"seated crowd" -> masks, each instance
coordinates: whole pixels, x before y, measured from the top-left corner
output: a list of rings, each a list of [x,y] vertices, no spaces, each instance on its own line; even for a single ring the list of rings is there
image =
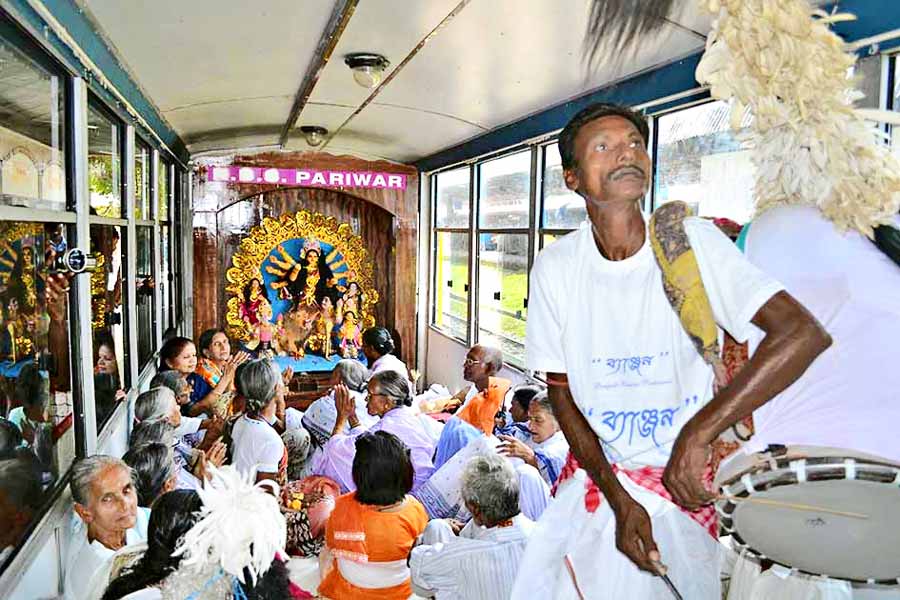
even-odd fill
[[[187,597],[380,599],[433,598],[508,598],[532,523],[543,511],[568,449],[545,392],[533,385],[511,389],[510,381],[498,376],[503,364],[501,351],[481,345],[470,348],[463,366],[463,378],[472,385],[453,395],[432,390],[417,397],[407,367],[393,352],[395,343],[387,329],[373,328],[363,333],[363,351],[371,370],[355,359],[343,359],[334,366],[325,396],[289,407],[291,370],[281,371],[276,360],[232,352],[227,336],[220,329],[203,332],[196,347],[188,338],[172,337],[161,348],[159,370],[147,389],[136,398],[128,451],[121,459],[98,455],[81,460],[74,466],[71,487],[78,522],[65,573],[67,598],[77,600]],[[302,586],[292,585],[288,574],[309,560]],[[27,498],[28,488],[6,493]],[[213,554],[224,558],[211,567]]]

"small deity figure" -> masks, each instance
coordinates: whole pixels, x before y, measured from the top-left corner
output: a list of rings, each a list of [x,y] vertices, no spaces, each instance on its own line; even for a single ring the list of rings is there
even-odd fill
[[[34,248],[29,245],[22,245],[18,252],[8,240],[1,240],[0,247],[10,258],[0,258],[0,262],[11,269],[4,276],[10,295],[18,297],[22,303],[21,309],[30,310],[36,306],[38,293],[42,291],[43,283],[35,273]]]
[[[363,301],[363,296],[356,281],[350,281],[347,286],[338,302],[338,308],[339,312],[352,312],[358,315]]]
[[[244,322],[248,332],[252,332],[259,323],[260,319],[259,311],[261,306],[268,303],[268,297],[264,286],[260,279],[254,277],[245,286],[243,292],[243,300],[239,307],[239,315]]]
[[[343,358],[357,358],[362,345],[361,332],[355,311],[344,311],[343,316],[338,335],[340,342],[340,353]]]
[[[4,359],[16,362],[33,354],[34,349],[35,324],[33,319],[28,319],[26,314],[20,314],[20,303],[16,296],[9,299],[6,309],[6,318],[3,323],[4,327],[2,334],[2,347],[0,353]]]
[[[278,322],[272,324],[271,320],[273,312],[271,305],[268,301],[264,301],[259,304],[257,313],[258,321],[254,327],[252,333],[253,339],[247,344],[247,348],[251,350],[259,350],[259,357],[273,357],[278,350],[277,337],[282,334],[281,319],[280,315]]]
[[[322,343],[322,355],[327,359],[333,354],[332,337],[335,324],[335,308],[330,296],[324,296],[320,304],[320,314],[316,322],[316,328],[315,332],[316,336],[320,338]]]

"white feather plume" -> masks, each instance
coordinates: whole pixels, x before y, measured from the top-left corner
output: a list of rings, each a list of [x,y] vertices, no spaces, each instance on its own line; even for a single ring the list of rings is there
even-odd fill
[[[732,110],[741,116],[747,107],[755,118],[741,138],[752,151],[757,176],[754,191],[757,213],[778,204],[802,204],[816,206],[841,229],[853,228],[870,237],[875,226],[890,223],[900,209],[900,163],[883,143],[883,134],[873,130],[871,121],[895,122],[898,116],[879,111],[855,109],[852,103],[862,97],[850,72],[857,57],[846,49],[842,40],[827,27],[832,23],[855,18],[850,14],[827,14],[811,8],[807,0],[700,0],[701,6],[718,15],[696,74],[698,82],[709,84],[712,97],[732,101]]]
[[[277,500],[278,486],[270,480],[253,484],[248,477],[244,477],[231,465],[218,469],[208,466],[213,478],[198,492],[203,502],[200,520],[186,535],[173,555],[184,556],[180,567],[202,571],[211,563],[219,566],[227,573],[236,577],[244,584],[244,568],[249,571],[252,582],[267,571],[277,553],[284,551],[286,539],[286,524]],[[267,493],[265,488],[270,485],[277,496]]]

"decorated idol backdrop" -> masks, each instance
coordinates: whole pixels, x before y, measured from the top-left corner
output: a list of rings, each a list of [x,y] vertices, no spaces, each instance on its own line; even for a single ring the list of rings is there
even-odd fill
[[[263,355],[284,357],[297,370],[315,370],[341,358],[363,359],[361,348],[361,331],[376,323],[374,308],[379,300],[379,292],[374,288],[373,263],[361,237],[355,234],[351,224],[338,222],[337,218],[302,210],[275,218],[267,216],[243,238],[231,258],[232,266],[226,271],[227,329],[231,338],[242,342],[245,349]]]
[[[244,286],[256,277],[272,311],[273,337],[268,343],[280,362],[294,361],[295,370],[327,370],[331,365],[313,366],[322,358],[320,310],[339,316],[337,303],[341,302],[341,327],[349,293],[349,304],[360,303],[360,314],[351,316],[363,330],[369,322],[391,329],[401,344],[400,357],[414,364],[415,354],[417,229],[418,223],[418,176],[414,167],[322,152],[272,152],[200,159],[193,180],[193,330],[196,335],[210,327],[225,327],[233,334],[241,333],[237,342],[253,346],[258,333],[250,331],[234,304],[247,301],[228,276],[237,261],[245,260],[247,245],[262,236],[267,223],[278,223],[280,230],[271,229],[266,242],[256,248],[252,264],[245,264]],[[336,319],[331,351],[332,366],[343,352],[352,353]],[[297,215],[306,211],[311,219],[333,219],[333,224],[323,228],[324,221],[297,223]],[[289,227],[307,228],[284,236],[283,219],[294,219]],[[277,327],[295,329],[287,341]],[[251,322],[252,300],[245,314]],[[263,331],[261,345],[270,333]]]

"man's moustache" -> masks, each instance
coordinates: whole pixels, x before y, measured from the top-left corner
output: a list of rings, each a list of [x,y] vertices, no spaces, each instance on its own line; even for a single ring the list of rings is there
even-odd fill
[[[615,170],[609,176],[609,180],[615,180],[629,174],[638,174],[645,178],[646,178],[646,174],[644,170],[637,166],[633,165],[628,165]]]

